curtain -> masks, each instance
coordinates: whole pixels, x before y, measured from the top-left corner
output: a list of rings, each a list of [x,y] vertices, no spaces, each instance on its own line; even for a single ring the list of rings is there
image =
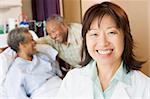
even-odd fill
[[[44,32],[45,24],[45,20],[50,16],[55,14],[60,15],[60,7],[59,0],[32,0],[32,6],[33,20],[36,20],[37,34],[40,38],[41,37],[45,35],[45,30]]]

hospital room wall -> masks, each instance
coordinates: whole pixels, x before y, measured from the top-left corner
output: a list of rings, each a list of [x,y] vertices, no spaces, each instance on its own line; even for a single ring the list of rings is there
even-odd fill
[[[68,22],[79,22],[80,24],[81,20],[81,0],[62,0],[63,10],[62,8],[63,12],[63,15],[67,23]]]
[[[143,65],[142,71],[146,74],[150,76],[150,40],[150,1],[148,0],[77,0],[63,0],[65,1],[63,7],[64,16],[67,18],[67,22],[81,22],[83,16],[86,10],[92,5],[98,2],[105,1],[110,1],[114,2],[118,4],[125,10],[129,17],[131,29],[132,34],[135,41],[135,50],[134,50],[136,54],[139,58],[139,59],[146,60],[148,61]],[[65,10],[68,9],[70,10]],[[76,1],[76,4],[75,2]],[[80,8],[82,9],[79,9]]]
[[[21,6],[22,8],[21,0],[0,0],[0,25],[6,25],[7,24],[9,19],[11,18],[12,20],[12,18],[16,20],[17,21],[21,18],[19,17],[21,14]]]
[[[148,7],[149,11],[148,9],[149,16],[148,23],[149,23],[148,26],[149,31],[148,34],[149,34],[148,38],[149,36],[148,40],[149,46],[148,44],[149,48],[149,62],[148,60],[149,64],[148,62],[149,66],[148,64],[149,68],[149,71],[148,72],[150,77],[150,0],[148,3]]]

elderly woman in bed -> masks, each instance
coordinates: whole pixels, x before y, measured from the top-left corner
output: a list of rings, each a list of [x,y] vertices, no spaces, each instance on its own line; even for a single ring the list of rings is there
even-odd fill
[[[59,74],[60,72],[56,67],[58,66],[57,62],[42,54],[37,52],[35,48],[35,42],[32,37],[28,30],[29,29],[23,28],[15,28],[17,29],[13,29],[8,35],[8,45],[16,52],[18,57],[16,58],[12,64],[12,65],[8,72],[5,83],[4,85],[5,85],[8,97],[8,99],[12,99],[12,97],[16,99],[26,99],[33,98],[31,99],[37,98],[35,99],[42,97],[42,99],[48,97],[46,98],[50,98],[54,97],[61,83],[61,80],[58,75],[62,76]]]

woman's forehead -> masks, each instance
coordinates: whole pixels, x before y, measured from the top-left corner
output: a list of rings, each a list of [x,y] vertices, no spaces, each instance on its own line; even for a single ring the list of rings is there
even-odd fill
[[[102,26],[106,26],[113,27],[111,26],[116,27],[118,27],[115,25],[117,25],[115,21],[112,17],[108,15],[106,15],[99,17],[95,17],[92,21],[90,27],[91,28],[96,26],[100,28]]]

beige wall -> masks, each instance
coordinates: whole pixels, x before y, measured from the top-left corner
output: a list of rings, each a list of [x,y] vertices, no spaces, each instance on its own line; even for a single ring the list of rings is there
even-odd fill
[[[80,2],[82,1],[78,0],[63,0],[63,15],[66,20],[66,22],[81,22],[81,4],[80,6],[81,3]]]
[[[82,18],[86,10],[92,5],[99,2],[106,1],[111,1],[109,0],[59,0],[62,1],[63,5],[63,9],[62,13],[63,11],[63,15],[67,22],[79,22],[79,24],[82,20]]]
[[[84,14],[89,7],[97,3],[99,3],[105,1],[111,1],[109,0],[81,0],[82,10],[82,16],[83,18]]]
[[[148,19],[148,24],[149,22],[148,26],[149,32],[148,31],[149,37],[149,42],[148,40],[149,46],[149,57],[148,61],[149,63],[147,64],[150,64],[150,2],[149,0],[148,4],[148,8],[149,6],[148,11],[149,16]],[[149,66],[149,72],[148,70],[149,73],[149,77],[150,75],[150,65]]]

